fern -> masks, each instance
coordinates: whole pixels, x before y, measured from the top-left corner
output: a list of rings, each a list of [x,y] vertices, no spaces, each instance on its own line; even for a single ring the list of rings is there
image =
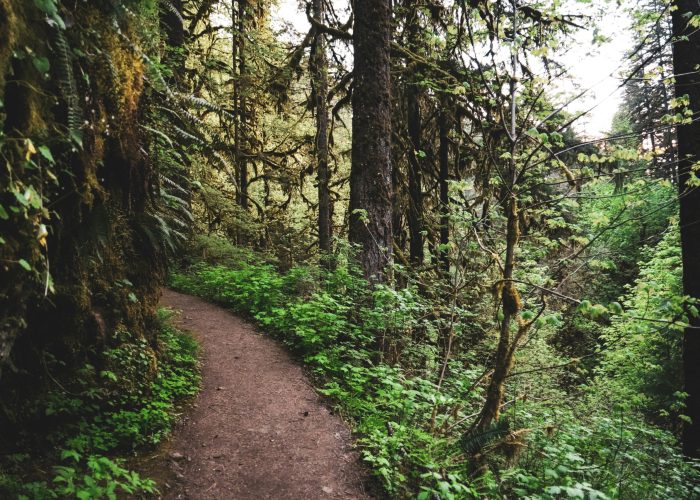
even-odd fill
[[[167,185],[168,187],[186,195],[189,195],[189,191],[173,180],[160,172],[159,178],[163,184]]]
[[[507,436],[510,432],[510,423],[507,419],[503,418],[492,423],[487,429],[480,431],[472,431],[464,434],[461,438],[459,442],[460,447],[465,454],[473,455],[483,450],[486,446]]]
[[[172,3],[168,1],[165,1],[161,4],[164,10],[173,15],[178,19],[179,23],[183,26],[185,26],[185,22],[182,16],[179,11]]]
[[[57,58],[58,85],[61,95],[67,106],[67,120],[70,133],[73,138],[79,138],[83,119],[82,109],[79,104],[80,100],[72,66],[72,61],[70,48],[64,33],[61,29],[57,29],[55,39]]]
[[[191,95],[185,94],[178,94],[181,102],[185,102],[191,105],[196,108],[203,109],[214,112],[231,120],[235,120],[235,116],[231,113],[227,111],[221,106],[211,102],[203,98]]]

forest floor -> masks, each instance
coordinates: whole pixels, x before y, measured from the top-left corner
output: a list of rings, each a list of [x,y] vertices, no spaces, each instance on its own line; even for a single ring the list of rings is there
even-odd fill
[[[175,325],[192,332],[202,345],[202,388],[192,406],[173,431],[172,438],[155,453],[143,459],[140,473],[157,480],[164,498],[213,499],[358,499],[370,498],[364,486],[366,476],[352,447],[351,433],[340,418],[332,414],[312,387],[302,369],[283,348],[273,340],[257,332],[253,326],[223,309],[191,296],[165,289],[161,305],[182,311]]]

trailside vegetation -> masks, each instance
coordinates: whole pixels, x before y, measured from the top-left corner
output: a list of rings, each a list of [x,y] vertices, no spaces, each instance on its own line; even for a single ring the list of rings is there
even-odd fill
[[[126,495],[151,497],[159,492],[154,481],[140,476],[125,459],[132,457],[135,451],[151,449],[168,436],[173,424],[187,403],[199,390],[198,345],[190,335],[168,325],[173,312],[161,308],[154,331],[158,333],[158,360],[147,354],[146,341],[125,330],[116,332],[113,346],[100,352],[100,365],[86,363],[74,372],[73,378],[63,378],[41,400],[27,399],[15,404],[13,412],[20,425],[2,428],[13,438],[13,443],[4,443],[5,452],[0,463],[0,494],[6,498],[113,498]],[[48,358],[47,370],[56,371],[60,369],[60,359]]]
[[[312,265],[299,265],[282,274],[262,256],[232,248],[224,241],[215,242],[222,253],[235,258],[228,266],[201,262],[173,273],[170,283],[177,290],[205,298],[252,318],[301,357],[313,372],[319,392],[329,397],[339,413],[353,426],[362,457],[387,495],[397,498],[470,498],[482,496],[500,498],[689,498],[697,495],[700,473],[680,454],[672,429],[677,428],[682,399],[676,392],[681,374],[661,371],[669,356],[680,356],[679,340],[668,339],[657,325],[629,319],[646,313],[668,318],[681,310],[678,235],[677,223],[672,222],[668,234],[655,248],[646,248],[640,260],[640,279],[624,293],[625,315],[614,319],[601,335],[600,361],[587,377],[583,360],[568,358],[549,344],[563,325],[560,315],[545,316],[522,354],[498,422],[479,432],[473,425],[482,408],[490,367],[482,353],[491,350],[493,341],[469,331],[473,324],[457,325],[459,337],[472,337],[467,351],[450,360],[441,359],[438,332],[443,323],[433,316],[435,304],[422,295],[416,282],[398,290],[383,285],[371,287],[346,253],[339,254],[334,271]],[[469,466],[473,456],[486,458],[490,468],[480,472]],[[401,343],[400,359],[389,357],[380,346]],[[584,325],[598,325],[593,311],[576,317]],[[453,311],[470,318],[468,308]],[[571,385],[581,377],[587,383]]]
[[[4,498],[113,498],[117,495],[155,493],[155,484],[128,469],[121,458],[144,446],[156,444],[169,432],[175,405],[198,390],[193,341],[158,322],[156,307],[166,267],[166,256],[183,237],[182,228],[190,216],[178,173],[184,159],[165,148],[171,142],[156,125],[167,107],[185,110],[174,83],[166,83],[171,73],[160,25],[162,12],[156,0],[73,2],[54,0],[0,0],[0,287],[0,495]]]

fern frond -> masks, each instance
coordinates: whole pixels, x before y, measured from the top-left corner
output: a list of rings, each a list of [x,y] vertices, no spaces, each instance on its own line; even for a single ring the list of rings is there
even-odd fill
[[[170,2],[169,1],[165,1],[161,4],[165,11],[166,10],[177,18],[179,22],[182,26],[185,26],[185,22],[181,14],[177,8]]]
[[[138,125],[145,130],[154,134],[164,140],[170,147],[174,147],[174,143],[172,140],[168,135],[161,131],[157,129],[141,124]]]
[[[195,108],[203,109],[214,112],[231,120],[235,120],[235,116],[218,104],[211,102],[203,98],[186,94],[177,94],[181,101],[189,104]]]
[[[67,118],[69,130],[73,132],[79,131],[83,123],[83,117],[78,90],[73,71],[70,47],[63,31],[59,29],[55,31],[55,44],[57,51],[57,61],[58,85],[61,95],[67,106]]]
[[[460,447],[464,453],[471,455],[475,454],[488,445],[507,436],[510,431],[510,423],[507,419],[503,418],[492,423],[487,429],[480,431],[474,431],[464,434],[461,438],[459,442]]]
[[[159,179],[170,188],[174,190],[189,196],[189,191],[173,180],[165,175],[159,172]]]

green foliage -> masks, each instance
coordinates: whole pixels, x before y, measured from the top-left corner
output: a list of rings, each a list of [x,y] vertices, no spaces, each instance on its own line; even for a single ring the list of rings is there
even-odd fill
[[[54,488],[45,490],[49,498],[72,497],[80,499],[91,499],[104,498],[112,500],[116,499],[118,493],[131,495],[148,494],[156,494],[157,490],[152,480],[143,479],[136,473],[120,466],[119,462],[116,462],[105,456],[90,455],[86,458],[85,465],[81,469],[74,466],[54,466],[55,476],[52,481]],[[74,459],[80,468],[80,456],[74,453],[68,453],[64,451],[61,457]],[[36,495],[37,491],[31,492]]]
[[[642,258],[642,249],[658,242],[670,218],[677,208],[676,201],[676,187],[667,181],[651,179],[635,174],[621,186],[605,181],[589,182],[581,192],[581,200],[576,206],[578,211],[573,227],[572,239],[581,244],[589,245],[586,255],[590,255],[588,266],[592,274],[597,273],[592,282],[594,288],[587,291],[587,298],[595,301],[608,302],[616,300],[623,291],[625,284],[633,280],[638,270],[637,264]]]
[[[346,264],[342,254],[333,272],[307,266],[294,268],[284,275],[256,256],[237,262],[233,268],[200,263],[171,275],[171,285],[185,292],[195,294],[254,317],[266,329],[301,355],[314,374],[319,391],[332,399],[337,409],[354,427],[362,458],[389,496],[399,498],[470,498],[474,497],[571,498],[650,498],[689,498],[694,496],[699,474],[681,456],[674,436],[631,414],[620,413],[620,419],[610,418],[610,406],[557,388],[558,377],[545,371],[517,377],[508,393],[517,396],[520,387],[538,386],[528,390],[545,402],[516,402],[493,427],[479,433],[469,430],[483,403],[484,389],[480,382],[485,369],[466,352],[446,365],[446,377],[440,385],[440,367],[431,351],[431,329],[438,330],[443,323],[428,320],[431,305],[412,285],[398,291],[382,285],[371,290]],[[542,321],[521,354],[519,369],[561,364],[562,360],[542,336],[562,326],[557,313]],[[632,305],[625,299],[619,324],[631,324]],[[490,467],[481,475],[475,473],[479,453]],[[659,277],[666,273],[666,266],[650,273]],[[621,312],[610,303],[605,314]]]
[[[546,418],[562,422],[557,425],[544,425],[532,432],[528,448],[521,457],[517,467],[504,471],[502,477],[504,490],[514,492],[520,498],[694,498],[700,493],[700,474],[679,455],[674,438],[665,431],[649,426],[639,419],[626,417],[623,411],[613,417],[608,410],[593,415],[575,414],[565,411],[557,415],[541,415]]]
[[[21,471],[26,471],[30,455],[23,457],[22,463],[12,463],[10,456],[0,462],[0,471],[5,470],[5,475],[0,475],[0,492],[32,498],[114,498],[118,495],[134,495],[156,493],[155,483],[122,466],[124,461],[114,456],[153,446],[166,438],[176,417],[175,410],[196,394],[200,380],[197,357],[198,344],[191,336],[168,325],[169,311],[161,310],[159,314],[160,334],[158,363],[145,340],[123,332],[115,339],[116,345],[104,351],[104,368],[99,370],[87,363],[76,375],[76,379],[70,383],[71,393],[59,388],[51,393],[40,407],[49,433],[44,437],[51,449],[61,450],[59,456],[49,459],[61,461],[52,468],[53,474],[51,481],[23,481]]]
[[[639,276],[633,284],[627,286],[625,298],[622,303],[623,313],[614,317],[611,325],[603,330],[602,337],[603,343],[601,360],[589,391],[591,398],[603,399],[610,405],[628,412],[641,412],[653,421],[664,424],[669,429],[679,429],[683,410],[682,377],[682,341],[683,329],[687,322],[681,283],[681,261],[678,224],[674,219],[669,225],[662,240],[656,245],[643,248]]]

